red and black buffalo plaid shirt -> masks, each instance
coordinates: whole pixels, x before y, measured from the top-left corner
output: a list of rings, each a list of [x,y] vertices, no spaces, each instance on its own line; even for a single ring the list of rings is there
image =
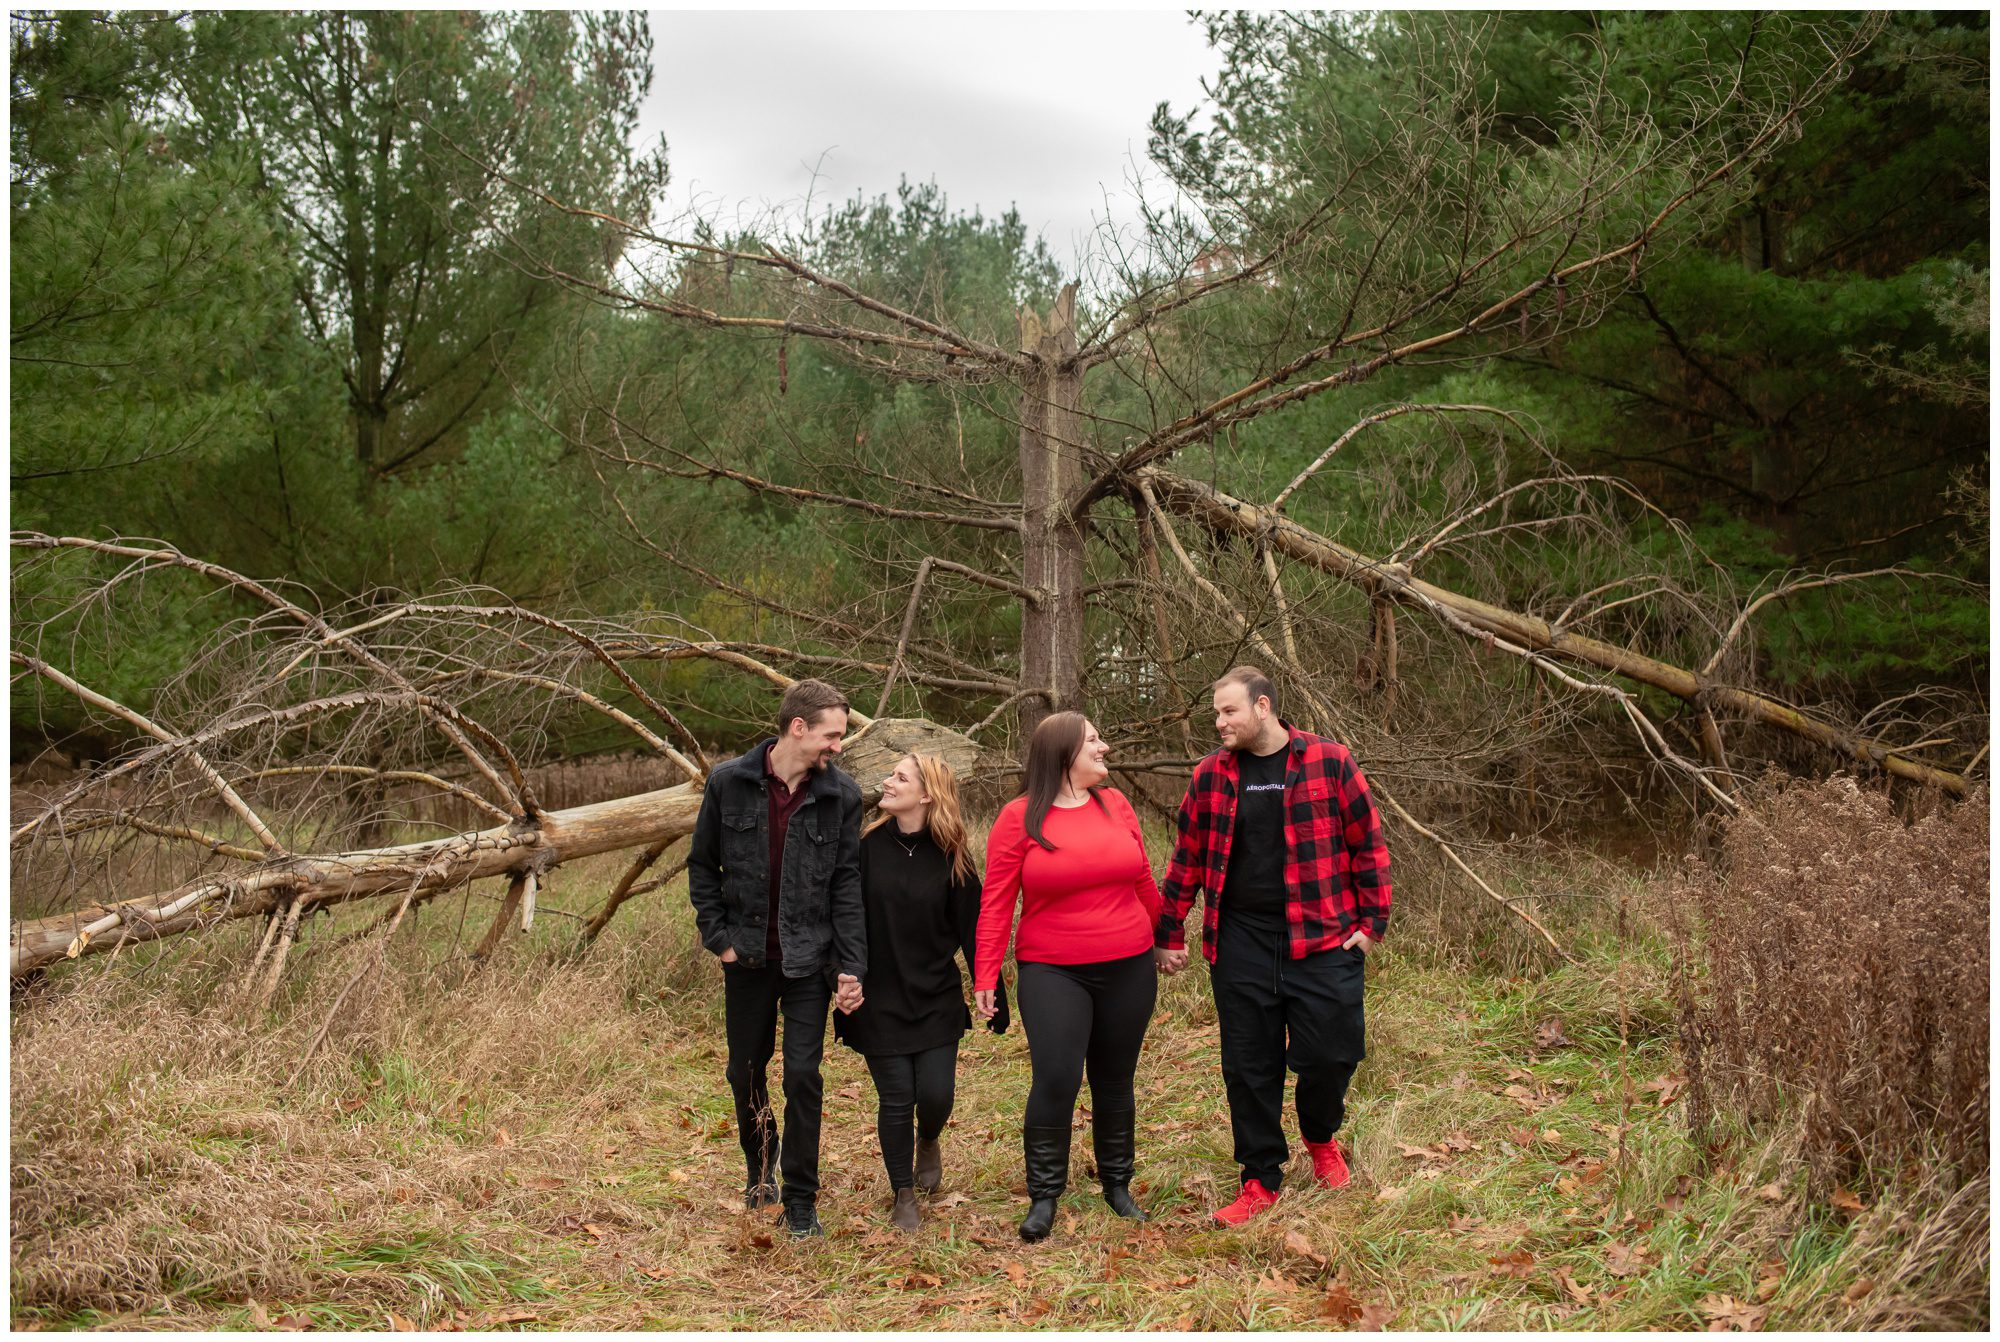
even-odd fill
[[[1391,903],[1390,861],[1379,818],[1363,774],[1343,744],[1285,726],[1291,735],[1284,788],[1285,890],[1290,959],[1341,945],[1358,926],[1373,940],[1383,939]],[[1215,960],[1220,897],[1229,858],[1240,785],[1236,754],[1224,748],[1199,762],[1178,815],[1178,838],[1162,890],[1163,904],[1156,932],[1156,946],[1178,950],[1185,945],[1184,922],[1198,891],[1205,890],[1203,950],[1211,964]]]

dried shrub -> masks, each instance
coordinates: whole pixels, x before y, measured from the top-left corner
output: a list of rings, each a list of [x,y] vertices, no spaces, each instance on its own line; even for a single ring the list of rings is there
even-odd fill
[[[1891,1173],[1938,1156],[1965,1181],[1985,1175],[1989,1165],[1989,851],[1986,795],[1906,821],[1885,795],[1842,777],[1818,783],[1773,784],[1727,825],[1716,860],[1691,863],[1676,889],[1676,987],[1690,1083],[1690,1117],[1703,1133],[1727,1119],[1754,1125],[1796,1120],[1812,1184],[1821,1193],[1860,1171]]]

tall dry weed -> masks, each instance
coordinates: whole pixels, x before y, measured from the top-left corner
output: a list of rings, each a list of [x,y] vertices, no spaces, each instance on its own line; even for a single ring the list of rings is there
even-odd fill
[[[1691,866],[1677,887],[1676,987],[1690,1084],[1691,1115],[1699,1131],[1728,1120],[1753,1125],[1796,1120],[1813,1189],[1821,1193],[1862,1171],[1935,1175],[1933,1156],[1955,1173],[1953,1184],[1982,1177],[1989,1167],[1989,805],[1985,794],[1907,822],[1887,796],[1844,778],[1771,785],[1727,826],[1717,859]]]

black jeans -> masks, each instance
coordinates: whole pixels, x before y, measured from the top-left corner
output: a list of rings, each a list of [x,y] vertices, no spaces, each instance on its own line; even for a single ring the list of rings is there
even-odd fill
[[[1074,965],[1022,962],[1018,964],[1017,1001],[1030,1046],[1031,1082],[1024,1122],[1027,1127],[1069,1127],[1078,1092],[1087,1071],[1094,1107],[1104,1109],[1134,1105],[1133,1081],[1145,1031],[1155,1007],[1157,974],[1151,949],[1123,959]]]
[[[1223,918],[1211,980],[1219,1024],[1221,1063],[1230,1110],[1234,1152],[1244,1182],[1254,1179],[1277,1192],[1289,1154],[1282,1121],[1287,1067],[1297,1072],[1296,1103],[1302,1136],[1313,1143],[1329,1141],[1343,1123],[1345,1096],[1358,1063],[1364,1058],[1363,955],[1359,950],[1327,949],[1294,961],[1288,957],[1288,934],[1283,926]]]
[[[957,1046],[955,1042],[916,1053],[889,1055],[863,1055],[878,1093],[878,1136],[883,1161],[893,1191],[912,1188],[915,1141],[936,1141],[954,1107]]]
[[[767,1180],[774,1163],[781,1169],[785,1202],[816,1202],[823,1089],[820,1069],[832,989],[822,973],[790,979],[774,968],[723,964],[728,1061],[727,1074],[734,1098],[739,1135],[752,1184]],[[777,1023],[781,1013],[784,1020],[784,1119],[781,1143],[767,1089],[766,1068],[774,1050]]]

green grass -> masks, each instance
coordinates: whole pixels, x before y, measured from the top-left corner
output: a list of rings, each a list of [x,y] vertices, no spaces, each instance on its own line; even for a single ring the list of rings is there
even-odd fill
[[[1679,1068],[1661,949],[1586,938],[1583,963],[1546,974],[1468,972],[1392,944],[1370,965],[1369,1049],[1349,1102],[1355,1183],[1338,1193],[1310,1188],[1301,1152],[1276,1210],[1239,1232],[1213,1228],[1206,1214],[1235,1193],[1213,1013],[1201,968],[1166,981],[1139,1070],[1139,1193],[1153,1219],[1138,1227],[1111,1216],[1090,1178],[1088,1130],[1079,1128],[1057,1233],[1044,1245],[1021,1245],[1019,1122],[1029,1074],[1022,1035],[969,1035],[962,1050],[957,1110],[945,1137],[946,1184],[914,1237],[886,1228],[887,1185],[872,1143],[874,1096],[859,1056],[828,1042],[821,1212],[828,1238],[793,1245],[761,1214],[732,1210],[743,1176],[723,1068],[718,984],[692,944],[683,894],[635,903],[587,959],[567,960],[575,924],[547,917],[488,974],[454,989],[440,980],[459,914],[441,901],[394,951],[389,986],[291,1090],[280,1085],[353,963],[305,957],[275,1009],[248,1031],[172,997],[163,978],[84,984],[16,1018],[14,1320],[18,1327],[253,1327],[288,1318],[323,1327],[773,1329],[1297,1329],[1359,1325],[1452,1330],[1706,1328],[1717,1300],[1736,1301],[1767,1328],[1833,1328],[1865,1319],[1985,1322],[1938,1265],[1870,1285],[1864,1317],[1844,1295],[1915,1242],[1897,1207],[1873,1204],[1856,1219],[1806,1202],[1782,1141],[1741,1139],[1711,1163],[1690,1142],[1671,1080]],[[108,1029],[146,1004],[179,1029],[111,1036],[105,1076],[52,1078],[41,1063],[79,1030]],[[551,907],[586,910],[616,872],[601,862],[551,888]],[[91,1135],[113,1133],[150,1162],[144,1182],[118,1183],[134,1164]],[[474,900],[466,927],[483,932],[486,904]],[[91,1187],[74,1206],[51,1188]]]

